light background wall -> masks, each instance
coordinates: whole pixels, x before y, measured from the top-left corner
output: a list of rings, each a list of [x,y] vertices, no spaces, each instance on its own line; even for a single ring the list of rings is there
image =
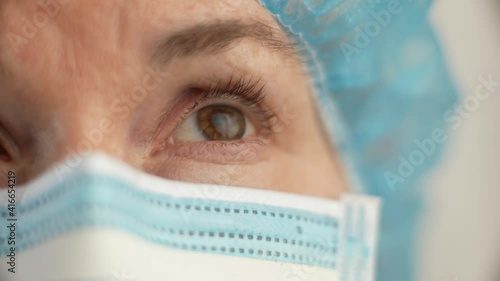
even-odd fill
[[[493,95],[480,104],[460,128],[452,132],[447,148],[446,159],[441,168],[437,170],[426,186],[429,204],[421,235],[419,280],[432,281],[500,281],[500,86]],[[500,0],[436,0],[431,17],[446,53],[451,72],[464,98],[468,95],[472,95],[478,83],[478,76],[488,77],[491,73],[494,80],[500,82]]]

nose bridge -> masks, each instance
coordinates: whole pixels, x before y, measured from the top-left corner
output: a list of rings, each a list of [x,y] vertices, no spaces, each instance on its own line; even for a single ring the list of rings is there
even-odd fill
[[[122,159],[126,158],[127,134],[123,121],[119,120],[110,114],[109,107],[106,103],[94,104],[88,107],[82,108],[80,114],[75,119],[77,124],[66,124],[69,128],[66,140],[66,148],[65,154],[76,154],[84,156],[94,151],[99,150],[107,153],[116,158]]]

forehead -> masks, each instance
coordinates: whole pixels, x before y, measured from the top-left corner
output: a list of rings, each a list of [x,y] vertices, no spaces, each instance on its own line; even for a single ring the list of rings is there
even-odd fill
[[[0,64],[11,73],[28,78],[32,75],[42,76],[44,81],[53,81],[56,75],[62,81],[60,74],[71,75],[74,81],[84,77],[91,77],[99,73],[138,64],[146,59],[152,43],[160,36],[200,23],[223,19],[248,19],[272,22],[272,17],[256,1],[242,0],[192,0],[188,1],[168,0],[111,0],[107,1],[93,0],[80,1],[72,0],[1,0],[0,5]]]
[[[78,36],[82,42],[87,37],[97,37],[108,34],[141,32],[144,36],[160,29],[164,32],[172,31],[179,27],[215,19],[228,19],[253,18],[264,19],[269,17],[263,8],[256,1],[246,0],[192,0],[188,1],[168,0],[110,0],[106,1],[92,0],[81,1],[71,0],[1,0],[0,5],[0,30],[3,34],[12,33],[30,39],[34,37],[46,37],[58,32],[66,36],[73,37]],[[13,43],[8,40],[2,35],[2,43]],[[149,33],[140,28],[150,28]]]
[[[125,83],[141,83],[133,80],[143,78],[144,66],[148,61],[155,44],[161,37],[196,24],[230,19],[263,21],[269,24],[275,24],[272,17],[257,1],[241,0],[192,0],[188,1],[170,0],[87,0],[83,1],[69,0],[0,0],[0,73],[9,74],[0,76],[0,84],[15,88],[11,93],[15,93],[16,99],[28,101],[35,99],[38,107],[45,103],[68,103],[68,98],[81,99],[92,93],[107,92],[111,97],[111,92],[119,93],[131,87]],[[104,99],[103,94],[95,98]]]
[[[43,12],[50,16],[51,22],[78,23],[84,24],[86,20],[111,21],[116,19],[111,15],[119,15],[125,18],[142,19],[151,23],[166,23],[185,22],[222,17],[232,14],[236,17],[248,14],[260,14],[262,9],[256,0],[192,0],[188,1],[168,0],[110,0],[106,1],[92,0],[81,1],[73,0],[2,0],[0,3],[1,19],[5,28],[9,24],[17,24],[23,21],[23,17],[31,21],[36,21],[35,17],[39,17],[40,22],[42,17],[36,15]]]

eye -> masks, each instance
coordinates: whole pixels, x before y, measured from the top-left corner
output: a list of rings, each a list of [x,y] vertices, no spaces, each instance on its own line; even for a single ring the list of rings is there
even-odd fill
[[[4,128],[3,127],[1,123],[0,125],[0,162],[11,162],[19,156],[18,151],[13,141],[9,136]]]
[[[8,162],[12,161],[12,157],[8,151],[4,148],[1,142],[0,143],[0,161]]]
[[[206,106],[198,110],[192,114],[177,127],[172,136],[174,141],[189,142],[214,141],[233,141],[242,139],[256,132],[254,127],[242,111],[235,107],[230,105],[224,105],[216,104]]]

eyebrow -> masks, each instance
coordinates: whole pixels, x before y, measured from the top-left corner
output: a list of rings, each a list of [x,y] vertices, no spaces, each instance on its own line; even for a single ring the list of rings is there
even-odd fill
[[[258,42],[272,51],[278,52],[288,59],[298,59],[299,57],[296,47],[286,35],[280,30],[262,22],[253,21],[255,22],[246,23],[239,20],[226,20],[207,24],[205,23],[196,25],[176,32],[164,39],[157,45],[152,57],[151,62],[166,65],[175,59],[203,54],[216,54],[224,52],[234,47],[234,43],[244,39],[251,39]]]

